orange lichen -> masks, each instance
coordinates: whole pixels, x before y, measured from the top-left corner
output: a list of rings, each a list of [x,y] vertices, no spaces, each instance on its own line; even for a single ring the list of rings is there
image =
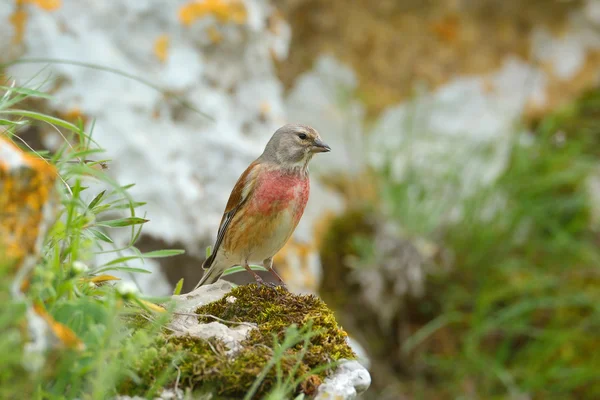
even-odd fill
[[[0,168],[0,247],[4,247],[6,257],[14,262],[18,268],[25,256],[37,253],[38,238],[40,231],[40,226],[44,223],[46,209],[52,199],[54,184],[57,174],[55,168],[35,156],[27,155],[6,139],[0,138],[0,154],[3,158]],[[19,165],[15,166],[10,164],[6,155],[18,159]]]
[[[451,15],[444,18],[433,23],[430,28],[433,33],[441,40],[445,42],[453,42],[457,39],[459,32],[459,20],[455,15]]]
[[[164,63],[168,57],[169,45],[170,43],[169,36],[165,34],[162,34],[155,40],[154,45],[154,54],[158,59],[160,61]]]
[[[73,107],[64,112],[59,112],[58,115],[61,118],[69,122],[76,124],[80,121],[84,124],[87,122],[87,116],[83,113],[79,107]]]
[[[27,20],[27,15],[26,11],[19,7],[14,11],[14,12],[9,18],[10,25],[13,25],[14,33],[12,40],[13,44],[18,44],[22,43],[24,36],[25,29]]]
[[[243,3],[238,0],[205,0],[203,1],[193,1],[186,4],[180,8],[178,17],[181,23],[187,26],[191,25],[198,19],[210,15],[214,16],[221,23],[233,22],[239,24],[245,23],[247,16],[247,12]]]
[[[85,345],[69,327],[56,321],[52,316],[47,313],[42,304],[38,302],[39,303],[34,304],[34,312],[44,319],[56,337],[67,347],[72,348],[78,350],[85,350]]]

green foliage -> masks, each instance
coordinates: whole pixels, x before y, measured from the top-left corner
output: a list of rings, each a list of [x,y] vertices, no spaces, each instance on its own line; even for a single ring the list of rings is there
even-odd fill
[[[197,314],[209,314],[226,320],[251,322],[258,324],[258,330],[252,331],[250,335],[248,344],[254,345],[258,344],[269,345],[273,334],[282,340],[286,328],[292,324],[303,327],[310,323],[317,332],[311,339],[311,346],[302,361],[309,367],[313,368],[341,358],[356,358],[346,341],[346,334],[338,325],[332,312],[323,301],[312,295],[301,296],[293,294],[280,287],[274,288],[259,286],[253,284],[234,288],[229,295],[234,296],[237,300],[232,303],[227,301],[226,297],[218,301],[206,305],[196,310]],[[200,322],[208,322],[208,317],[200,318]]]
[[[600,91],[587,95],[578,103],[540,121],[530,144],[513,143],[506,168],[494,184],[459,202],[455,196],[442,197],[426,188],[442,182],[422,183],[418,180],[392,181],[384,170],[384,199],[400,225],[412,234],[425,235],[436,241],[453,255],[453,266],[449,272],[439,272],[429,277],[429,284],[436,289],[428,294],[440,308],[403,347],[405,352],[410,353],[419,372],[412,378],[430,390],[453,397],[465,395],[465,385],[471,385],[475,393],[492,399],[526,393],[535,398],[572,398],[591,399],[600,397],[600,382],[597,378],[600,358],[596,350],[600,325],[600,254],[597,237],[598,227],[594,215],[589,190],[590,179],[597,174],[600,137]],[[413,228],[416,221],[401,210],[414,209],[415,204],[409,193],[419,193],[419,202],[447,204],[445,212],[427,214],[425,229]],[[457,206],[460,210],[460,218],[446,218],[446,211]]]
[[[143,204],[133,200],[128,192],[129,186],[121,186],[102,171],[106,160],[91,161],[87,158],[101,154],[90,133],[85,132],[81,123],[73,124],[48,115],[17,108],[28,97],[48,98],[45,94],[32,89],[16,88],[6,85],[0,103],[0,117],[5,130],[1,133],[27,150],[28,146],[18,136],[19,130],[35,124],[48,124],[65,138],[63,145],[54,152],[32,153],[55,166],[59,177],[57,188],[59,198],[56,219],[44,241],[36,267],[27,280],[28,286],[21,299],[13,298],[8,290],[14,278],[4,266],[0,268],[1,291],[0,328],[1,337],[0,398],[87,398],[102,399],[115,395],[117,383],[133,374],[132,366],[140,350],[152,342],[161,325],[169,317],[167,312],[157,316],[155,324],[146,324],[143,329],[132,330],[123,319],[129,314],[138,315],[146,310],[146,304],[134,288],[97,282],[93,278],[115,271],[149,272],[143,269],[130,267],[132,261],[181,254],[181,250],[169,250],[142,254],[134,245],[146,220],[136,215],[136,209]],[[72,343],[65,342],[65,337],[55,337],[55,342],[64,344],[38,351],[25,344],[34,338],[28,336],[26,315],[35,315],[31,307],[35,304],[44,308],[56,329],[73,331]],[[116,248],[110,236],[113,229],[130,229],[130,240],[124,247]],[[103,184],[106,189],[94,195],[86,196],[91,182]],[[100,253],[114,255],[105,265],[94,265],[95,256]]]

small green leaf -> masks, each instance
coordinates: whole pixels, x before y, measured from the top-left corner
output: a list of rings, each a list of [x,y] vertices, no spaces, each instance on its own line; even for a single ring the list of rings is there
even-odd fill
[[[150,274],[152,272],[150,271],[145,269],[139,268],[120,266],[114,266],[116,267],[112,267],[102,268],[94,272],[96,273],[100,273],[110,271],[120,271],[131,272],[142,273],[146,273]]]
[[[164,250],[159,250],[145,253],[141,254],[142,259],[143,258],[161,258],[174,256],[184,254],[186,250],[180,249],[168,249]]]
[[[101,205],[97,205],[95,209],[93,210],[95,214],[98,214],[107,211],[111,209],[111,205],[109,204],[99,204]]]
[[[226,269],[222,276],[225,276],[240,272],[245,271],[245,268],[241,266],[236,266]],[[250,265],[250,268],[255,271],[267,271],[263,266],[255,265]]]
[[[97,223],[98,226],[111,227],[125,227],[134,225],[143,224],[150,221],[144,218],[134,217],[127,217],[129,218],[124,218],[112,220],[104,221]]]
[[[0,119],[0,125],[14,126],[15,125],[25,125],[29,122],[25,120],[15,121],[3,119]]]
[[[137,255],[120,257],[112,260],[102,266],[107,266],[114,265],[137,259],[157,258],[161,258],[173,256],[178,255],[185,253],[185,250],[179,250],[173,249],[175,250],[162,250],[154,251]]]
[[[73,132],[77,132],[81,130],[75,125],[61,119],[47,115],[36,112],[25,110],[20,110],[16,109],[14,110],[4,110],[0,111],[0,113],[10,115],[16,115],[29,118],[40,121],[45,122],[51,125],[55,125],[69,130]]]
[[[100,154],[105,152],[105,150],[103,149],[88,149],[79,151],[76,152],[68,153],[67,157],[71,160],[77,160],[77,161],[81,162],[86,158],[91,155]],[[95,160],[96,163],[103,161],[111,161],[109,160]]]
[[[103,197],[105,195],[106,191],[107,190],[103,190],[89,203],[88,208],[90,210],[94,208]]]
[[[134,208],[138,208],[147,204],[147,202],[130,202],[132,203],[126,202],[128,203],[115,204],[111,205],[112,209],[128,209],[132,207]]]
[[[105,242],[110,243],[114,243],[111,238],[107,236],[107,235],[100,231],[95,229],[89,229],[90,232],[98,239]]]
[[[179,295],[181,292],[184,280],[184,278],[181,278],[176,285],[176,286],[173,292],[173,295]]]
[[[212,253],[212,245],[211,247],[210,245],[206,247],[206,258],[209,258]]]
[[[139,256],[135,255],[137,256],[126,256],[117,258],[110,261],[104,264],[103,266],[109,266],[124,263],[131,260],[138,259],[141,257]]]
[[[8,86],[0,85],[0,90],[2,90],[7,92],[18,93],[23,94],[29,97],[38,97],[47,99],[51,99],[52,97],[51,95],[35,90],[22,87],[12,87]]]

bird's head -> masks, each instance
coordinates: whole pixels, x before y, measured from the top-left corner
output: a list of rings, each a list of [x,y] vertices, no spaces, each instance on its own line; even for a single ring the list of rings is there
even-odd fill
[[[287,124],[278,129],[273,135],[267,144],[262,156],[265,161],[273,162],[286,167],[293,168],[298,167],[305,168],[312,157],[316,153],[328,152],[332,150],[321,138],[318,132],[311,127],[299,124]]]

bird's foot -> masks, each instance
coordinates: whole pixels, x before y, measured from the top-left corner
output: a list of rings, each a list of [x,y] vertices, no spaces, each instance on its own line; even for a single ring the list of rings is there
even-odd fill
[[[269,287],[275,289],[279,286],[277,283],[271,282],[265,282],[264,284]]]
[[[261,279],[259,281],[257,278],[256,282],[258,285],[259,286],[267,287],[273,289],[275,289],[280,286],[287,290],[287,287],[284,285],[286,284],[280,285],[274,282],[268,282]]]

